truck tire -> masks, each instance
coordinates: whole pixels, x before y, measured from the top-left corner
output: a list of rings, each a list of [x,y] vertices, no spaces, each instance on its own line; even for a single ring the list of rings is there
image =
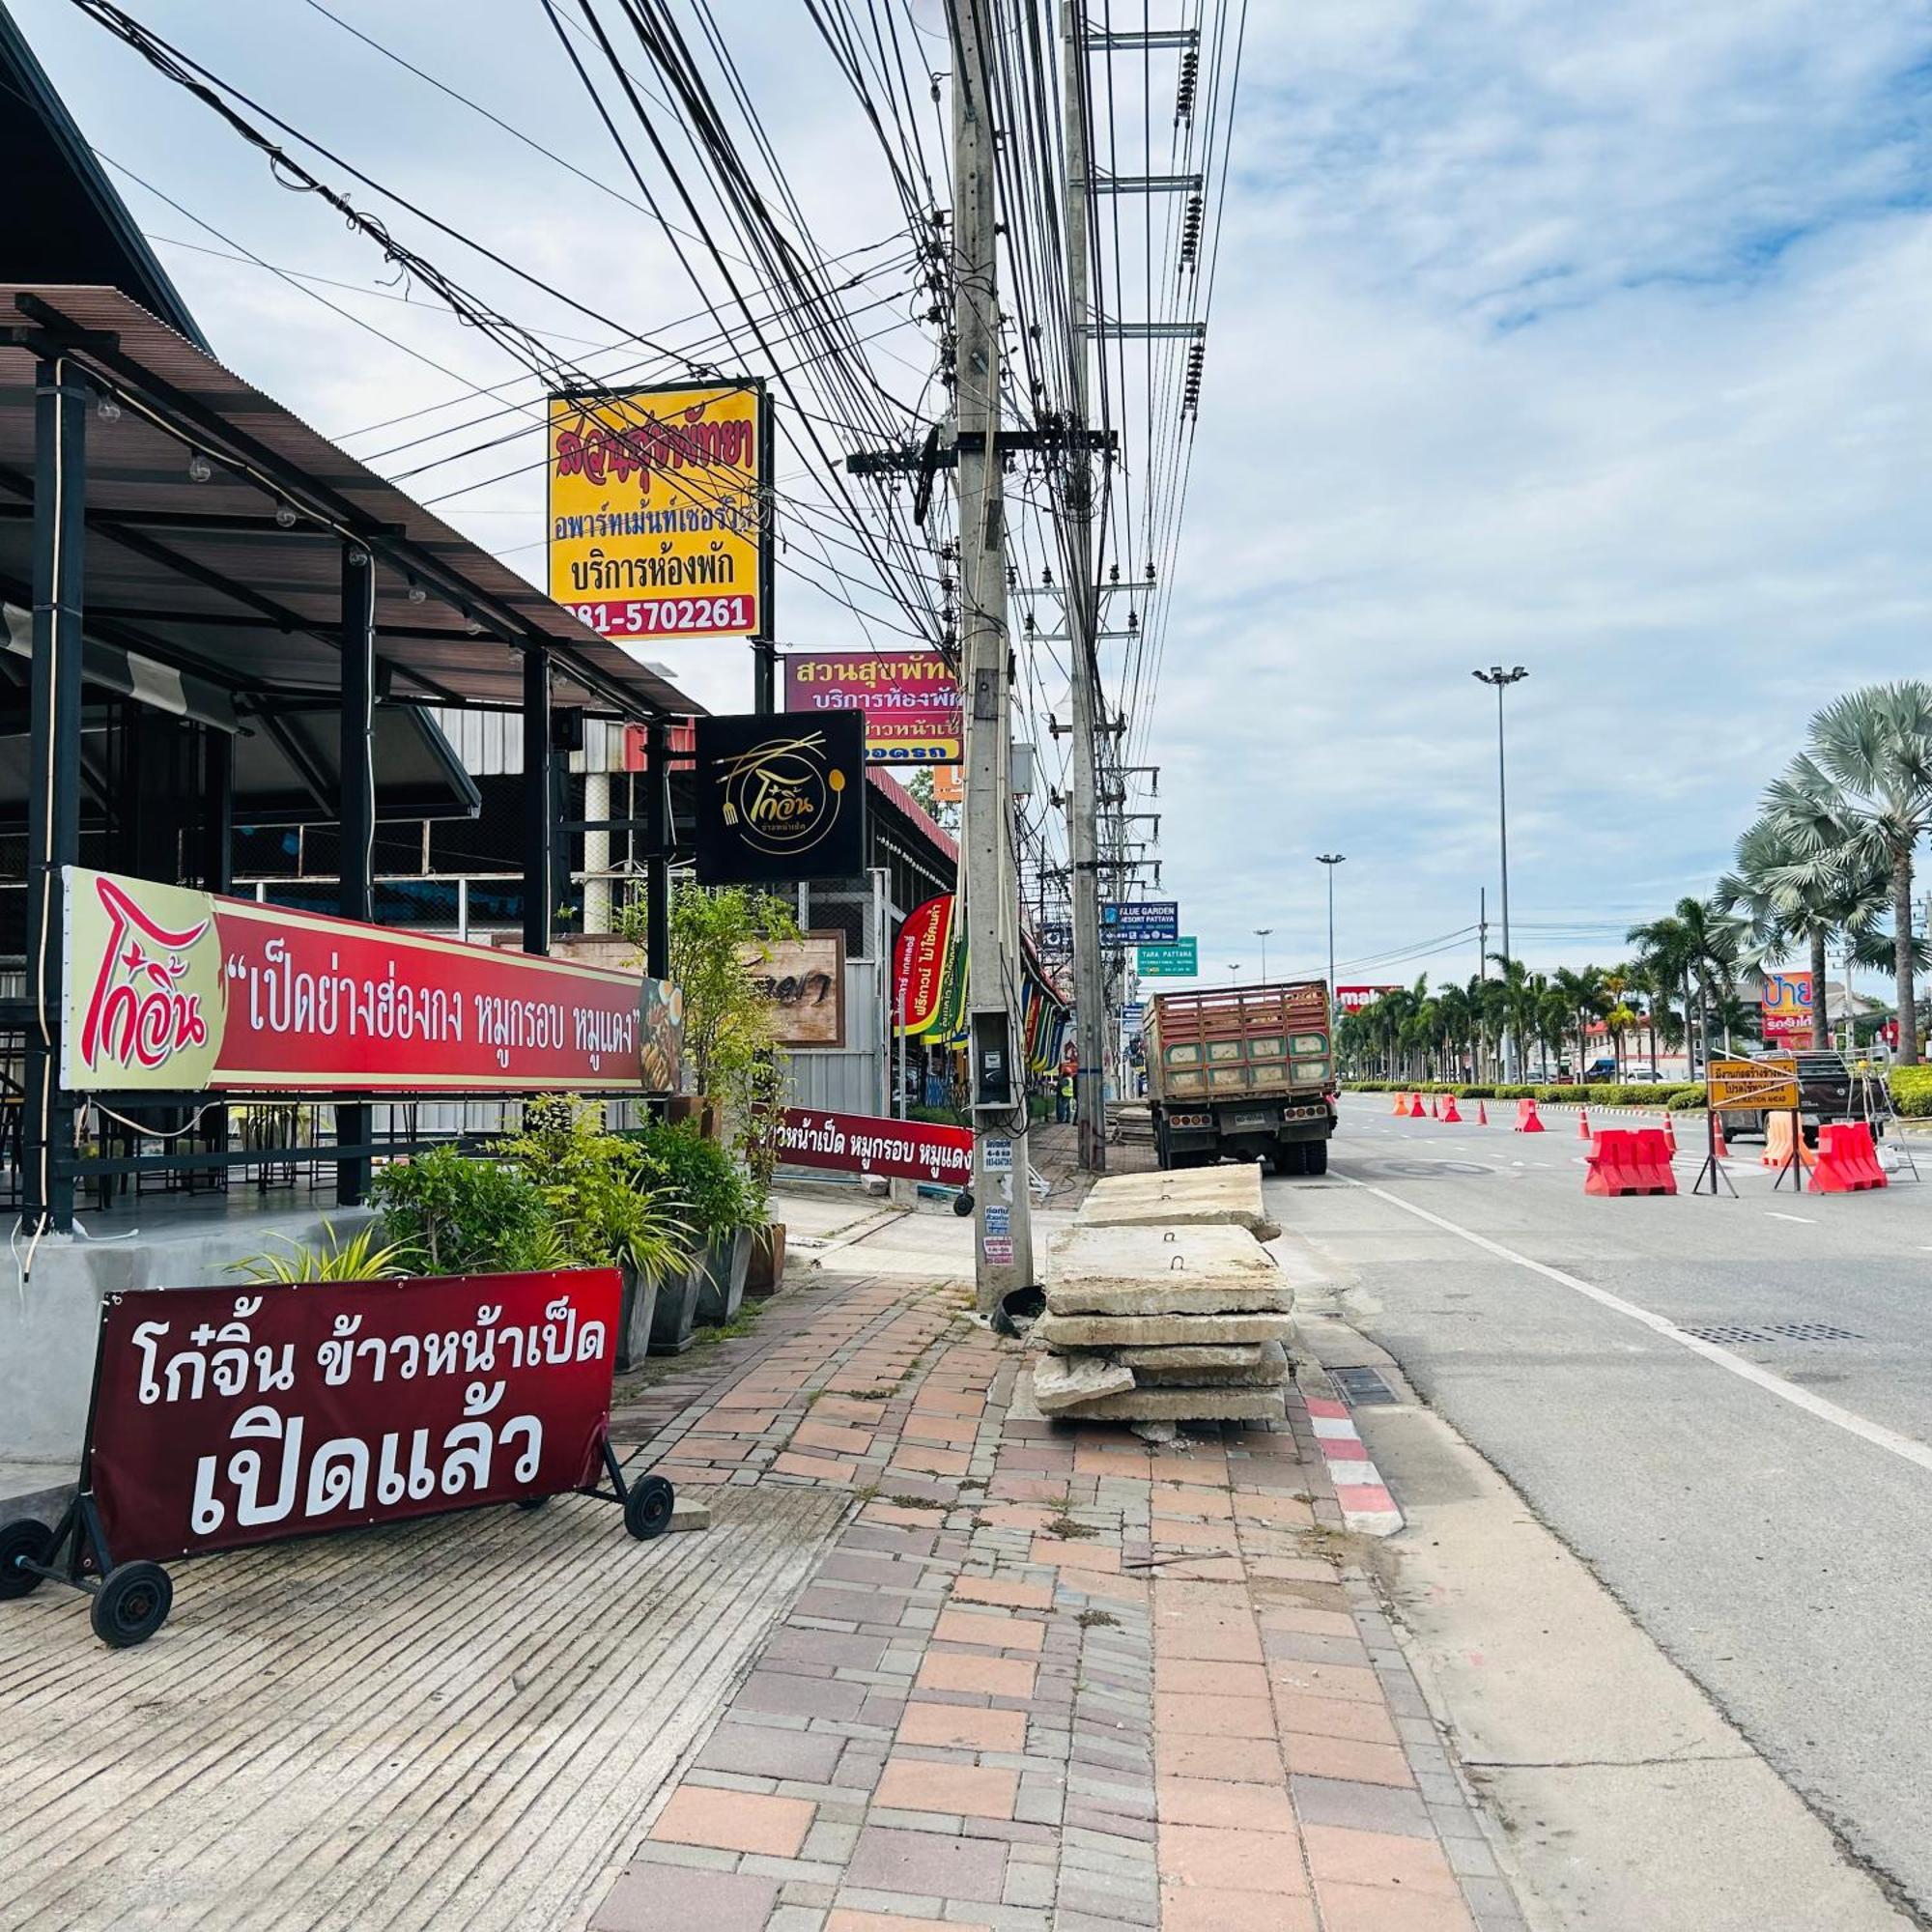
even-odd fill
[[[1171,1145],[1165,1121],[1157,1118],[1154,1122],[1154,1138],[1157,1167],[1161,1170],[1170,1170],[1174,1164]]]
[[[1307,1145],[1303,1143],[1278,1144],[1271,1152],[1270,1163],[1276,1177],[1299,1176],[1306,1173]]]
[[[1306,1144],[1304,1173],[1311,1178],[1326,1175],[1328,1161],[1328,1142],[1324,1140]]]

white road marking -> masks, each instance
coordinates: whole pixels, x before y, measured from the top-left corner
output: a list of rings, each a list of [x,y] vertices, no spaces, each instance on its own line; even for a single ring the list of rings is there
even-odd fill
[[[1847,1409],[1723,1348],[1688,1332],[1667,1319],[1557,1268],[1539,1262],[1390,1192],[1345,1175],[1337,1177],[1400,1209],[1505,1261],[1518,1264],[1636,1322],[1814,1417],[1927,1472],[1932,1472],[1932,1447]]]
[[[1785,1213],[1776,1210],[1765,1210],[1770,1218],[1777,1218],[1784,1221],[1801,1223],[1806,1225],[1819,1225],[1813,1217],[1807,1217]]]

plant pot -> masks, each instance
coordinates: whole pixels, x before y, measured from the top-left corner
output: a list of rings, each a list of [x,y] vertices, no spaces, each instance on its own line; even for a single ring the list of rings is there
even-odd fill
[[[697,1302],[697,1321],[700,1325],[719,1325],[729,1321],[736,1316],[742,1304],[750,1260],[753,1232],[750,1228],[738,1228],[713,1236],[702,1254],[702,1280]]]
[[[786,1227],[783,1222],[772,1222],[753,1229],[746,1293],[753,1298],[765,1298],[776,1293],[782,1282],[785,1262]]]
[[[637,1269],[628,1263],[621,1266],[622,1289],[615,1366],[620,1373],[641,1366],[649,1351],[652,1328],[658,1296],[658,1283],[640,1277]]]
[[[680,1273],[659,1281],[648,1348],[652,1355],[671,1355],[683,1353],[692,1344],[699,1295],[704,1280],[701,1257]]]

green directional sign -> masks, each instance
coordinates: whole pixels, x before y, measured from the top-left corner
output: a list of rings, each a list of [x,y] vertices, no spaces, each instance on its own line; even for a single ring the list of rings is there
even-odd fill
[[[1137,948],[1138,970],[1143,977],[1189,977],[1198,975],[1198,939],[1193,936],[1182,936],[1172,942],[1161,944],[1143,944]]]

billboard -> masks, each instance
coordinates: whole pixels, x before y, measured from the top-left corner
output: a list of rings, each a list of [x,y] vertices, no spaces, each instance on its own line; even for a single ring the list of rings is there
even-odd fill
[[[1333,990],[1335,1008],[1342,1012],[1353,1012],[1365,1009],[1386,994],[1405,989],[1398,985],[1338,985]]]
[[[61,1084],[71,1091],[347,1092],[641,1091],[644,1087],[644,989],[666,990],[641,976],[439,938],[76,867],[66,867]]]
[[[1179,937],[1179,910],[1177,901],[1153,900],[1120,902],[1103,900],[1099,907],[1101,942],[1103,946],[1176,942]]]
[[[865,716],[867,757],[870,763],[957,764],[962,754],[963,725],[958,684],[952,668],[937,650],[910,650],[889,653],[786,655],[784,662],[784,711],[794,715],[854,710]]]
[[[115,1561],[152,1560],[566,1492],[596,1482],[609,1419],[621,1289],[614,1268],[504,1275],[109,1293],[103,1302],[86,1474]]]
[[[856,875],[865,869],[866,788],[862,717],[855,713],[830,713],[810,721],[757,715],[699,716],[696,728],[696,873],[703,884],[772,883]]]
[[[1808,1047],[1813,1043],[1815,1024],[1813,976],[1809,971],[1785,973],[1765,972],[1762,999],[1762,1037],[1768,1042],[1776,1041],[1795,1046]]]
[[[1137,952],[1137,968],[1142,977],[1193,977],[1199,974],[1198,937],[1182,936],[1171,942],[1140,945]]]
[[[763,390],[754,381],[724,384],[552,393],[547,412],[548,593],[599,634],[620,638],[734,638],[766,634],[771,614],[760,608],[763,545],[759,494],[768,484],[770,439]]]

